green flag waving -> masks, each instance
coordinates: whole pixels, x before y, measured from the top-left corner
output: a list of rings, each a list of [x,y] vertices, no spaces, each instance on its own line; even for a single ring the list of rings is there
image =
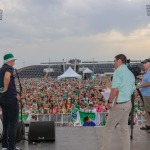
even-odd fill
[[[83,126],[84,121],[83,121],[85,116],[87,116],[92,120],[94,121],[96,117],[96,114],[95,113],[87,112],[83,112],[79,111],[80,121]]]

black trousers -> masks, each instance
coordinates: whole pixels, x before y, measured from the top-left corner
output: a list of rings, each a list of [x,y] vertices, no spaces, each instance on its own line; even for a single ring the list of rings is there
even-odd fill
[[[15,97],[10,98],[2,97],[0,99],[0,104],[2,108],[3,124],[3,133],[2,144],[2,148],[7,148],[9,150],[14,150],[16,145],[16,131],[18,124],[19,107],[17,98]]]

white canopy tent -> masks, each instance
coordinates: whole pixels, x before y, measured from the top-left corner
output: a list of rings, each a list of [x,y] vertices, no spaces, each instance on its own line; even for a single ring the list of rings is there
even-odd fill
[[[93,71],[92,71],[88,68],[86,68],[83,72],[83,74],[88,73],[93,73]]]
[[[83,77],[86,81],[86,79],[91,79],[92,76],[91,76],[93,73],[93,71],[88,68],[86,68],[83,72]]]
[[[76,78],[81,79],[82,78],[81,75],[77,74],[70,66],[66,71],[67,72],[65,72],[61,75],[56,78],[59,80],[65,78]]]

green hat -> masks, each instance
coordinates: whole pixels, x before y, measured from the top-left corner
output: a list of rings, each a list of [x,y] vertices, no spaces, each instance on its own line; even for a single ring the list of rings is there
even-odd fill
[[[8,62],[12,60],[16,60],[13,55],[14,54],[11,53],[4,55],[4,63]]]

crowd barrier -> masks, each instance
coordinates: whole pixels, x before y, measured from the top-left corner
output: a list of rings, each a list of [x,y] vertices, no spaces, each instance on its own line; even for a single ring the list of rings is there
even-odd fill
[[[137,115],[136,113],[136,117],[138,120],[138,125],[145,125],[146,124],[146,120],[144,116],[142,115]]]
[[[72,122],[72,117],[70,113],[68,114],[38,114],[36,120],[37,121],[54,121],[57,127],[58,126],[80,126],[82,125],[81,122],[79,115],[79,113],[77,114],[77,118],[76,122]],[[104,125],[104,120],[107,120],[107,117],[109,113],[107,112],[100,112],[102,113],[97,113],[95,120],[94,120],[97,126],[101,126]],[[136,117],[138,120],[138,125],[144,125],[146,121],[144,116],[140,115],[141,116],[136,115]],[[26,124],[30,123],[31,120],[32,122],[32,118],[30,114],[27,120],[24,120]]]
[[[71,121],[71,114],[46,114],[42,115],[37,115],[37,121],[54,121],[57,127],[58,126],[63,126],[61,125],[65,126],[69,126]]]
[[[37,115],[37,121],[54,121],[56,124],[56,126],[70,126],[72,124],[71,120],[72,122],[71,118],[71,114],[43,114],[41,115]],[[107,112],[103,112],[101,113],[97,113],[97,115],[95,121],[97,126],[102,125],[104,120],[106,120],[106,118],[109,113]],[[137,116],[138,120],[138,125],[142,125],[145,124],[146,121],[144,116],[140,115],[142,116]],[[30,119],[29,121],[31,121]],[[79,123],[78,124],[79,126]]]

